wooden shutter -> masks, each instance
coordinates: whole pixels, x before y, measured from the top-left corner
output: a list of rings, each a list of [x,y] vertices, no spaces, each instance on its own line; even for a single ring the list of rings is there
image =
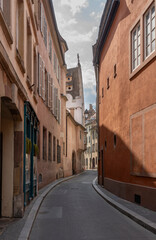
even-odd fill
[[[61,104],[59,98],[58,101],[58,121],[60,125],[61,110]]]
[[[56,88],[54,88],[54,115],[56,118]]]
[[[61,69],[59,65],[59,73],[58,71],[59,76],[58,77],[59,83],[61,83]]]
[[[44,39],[45,45],[47,48],[47,24],[46,19],[44,14]]]
[[[38,28],[39,22],[39,3],[40,5],[39,0],[34,0],[34,12],[36,24],[37,24],[37,28]]]
[[[39,96],[42,96],[42,60],[40,54],[38,54],[39,64],[39,68],[38,81],[38,90]]]
[[[3,0],[0,0],[0,6],[3,11]]]
[[[53,103],[52,98],[53,100],[53,95],[52,97],[53,93],[53,80],[54,79],[50,78],[50,100],[49,98],[50,102],[50,108],[52,112]]]
[[[51,108],[51,78],[49,73],[48,76],[48,107]]]
[[[54,88],[55,90],[53,80],[53,78],[52,81],[52,112],[54,115]]]
[[[44,101],[45,99],[45,64],[46,63],[42,62],[42,97]]]
[[[42,2],[41,4],[41,26],[40,31],[41,29],[42,34],[44,34],[44,10]]]
[[[56,117],[58,121],[58,89],[56,89]]]

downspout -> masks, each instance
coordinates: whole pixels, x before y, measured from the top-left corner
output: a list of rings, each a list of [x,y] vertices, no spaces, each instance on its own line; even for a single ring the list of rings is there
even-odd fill
[[[68,115],[66,111],[66,158],[67,156],[67,149],[68,151],[67,140],[68,134],[67,129],[68,131],[67,123],[67,119]]]
[[[27,107],[25,103],[24,106],[24,157],[23,172],[23,185],[24,199],[24,208],[26,205],[26,184],[25,186],[26,182],[25,184],[26,179],[25,172],[26,158],[26,111]]]
[[[96,112],[97,126],[98,142],[98,184],[99,182],[99,172],[100,168],[99,164],[100,156],[100,144],[99,137],[100,139],[99,132],[100,134],[99,127],[99,66],[97,63],[95,67],[96,71],[96,89],[97,93],[96,106]]]

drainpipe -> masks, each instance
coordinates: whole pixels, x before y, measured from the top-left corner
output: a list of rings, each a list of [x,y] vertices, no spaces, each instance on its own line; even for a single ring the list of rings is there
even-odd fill
[[[25,103],[24,106],[24,157],[23,172],[23,185],[24,199],[24,208],[26,205],[26,179],[25,172],[26,158],[26,109],[27,107]]]
[[[100,151],[100,145],[99,136],[100,138],[99,133],[99,66],[97,63],[95,67],[96,71],[96,90],[97,94],[96,105],[96,112],[97,126],[98,142],[98,174],[99,172],[99,161],[100,153],[99,155]],[[98,181],[99,183],[99,179],[98,177]],[[99,173],[98,176],[99,178]]]

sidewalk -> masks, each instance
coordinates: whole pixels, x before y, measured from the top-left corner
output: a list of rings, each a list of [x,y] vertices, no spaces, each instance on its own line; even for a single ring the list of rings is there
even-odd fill
[[[15,219],[17,218],[9,219],[4,219],[4,225],[0,220],[1,227],[2,225],[3,231],[1,235],[0,236],[0,240],[27,240],[31,231],[32,226],[39,208],[47,194],[55,187],[61,183],[79,175],[83,173],[82,171],[82,173],[65,178],[59,179],[57,180],[45,187],[40,190],[39,189],[38,195],[28,206],[25,211],[24,216],[23,218]]]
[[[102,198],[103,198],[110,204],[124,214],[136,222],[150,231],[156,234],[156,212],[155,212],[133,203],[120,198],[113,194],[108,191],[102,187],[97,183],[97,177],[93,182],[93,187]]]

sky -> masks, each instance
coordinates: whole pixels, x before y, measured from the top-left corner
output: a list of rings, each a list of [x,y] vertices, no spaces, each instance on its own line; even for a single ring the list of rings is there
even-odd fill
[[[77,58],[77,54],[79,53],[82,72],[84,92],[85,109],[89,109],[89,104],[92,104],[95,109],[96,105],[96,85],[95,74],[93,66],[93,60],[92,47],[96,42],[98,36],[99,26],[102,14],[105,6],[106,0],[53,0],[53,2],[57,24],[60,33],[67,43],[69,50],[66,52],[65,57],[66,63],[68,68],[76,67],[78,62]]]

